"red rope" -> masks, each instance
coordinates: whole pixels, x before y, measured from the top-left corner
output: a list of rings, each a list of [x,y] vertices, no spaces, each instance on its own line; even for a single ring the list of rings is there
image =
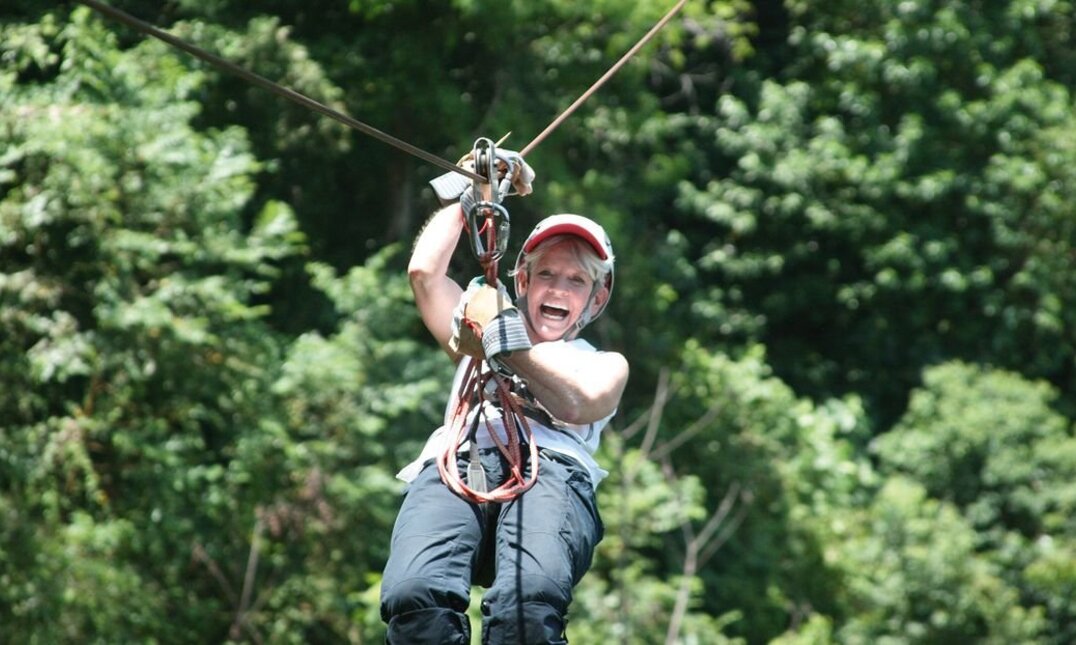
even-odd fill
[[[480,261],[484,269],[485,276],[488,284],[493,287],[497,287],[498,275],[497,277],[498,264],[493,251],[496,247],[496,228],[492,215],[487,216],[483,224],[477,233],[486,235],[486,245],[487,253]]]
[[[534,440],[532,431],[520,405],[511,397],[508,379],[491,370],[486,372],[481,371],[481,360],[472,360],[466,369],[444,450],[437,458],[437,462],[442,481],[460,496],[477,503],[510,501],[533,486],[538,476],[538,448]],[[459,446],[468,438],[469,430],[468,418],[472,408],[472,402],[476,402],[479,408],[475,413],[481,417],[491,438],[508,463],[509,473],[501,485],[490,491],[478,491],[469,486],[459,472],[458,463]],[[507,437],[507,443],[501,440],[485,410],[486,386],[490,381],[494,381],[496,394],[501,404],[501,417]],[[526,434],[529,452],[530,476],[524,476],[519,429],[521,425]]]
[[[477,503],[510,501],[533,486],[538,476],[538,448],[534,440],[533,433],[520,405],[511,395],[510,379],[491,369],[483,372],[481,368],[483,360],[471,359],[461,383],[444,450],[438,455],[437,462],[442,481],[461,497]],[[508,463],[509,473],[501,485],[490,491],[479,491],[466,484],[458,469],[458,453],[460,445],[468,439],[469,429],[468,419],[473,403],[479,407],[476,413],[484,423],[489,435]],[[480,259],[488,285],[497,288],[497,259],[491,250]],[[486,411],[486,402],[493,404],[500,402],[501,418],[508,442],[502,441]],[[478,233],[486,235],[486,249],[496,249],[496,227],[489,213]],[[529,452],[530,474],[524,477],[520,435],[521,427],[525,434]],[[464,318],[460,324],[468,326],[477,338],[481,340],[482,330],[473,320]],[[495,402],[487,395],[487,387],[492,380]]]

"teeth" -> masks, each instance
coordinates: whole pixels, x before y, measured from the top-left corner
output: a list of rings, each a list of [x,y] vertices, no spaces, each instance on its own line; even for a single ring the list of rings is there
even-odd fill
[[[541,312],[544,317],[551,318],[557,320],[562,320],[568,316],[568,309],[552,305],[541,305]]]

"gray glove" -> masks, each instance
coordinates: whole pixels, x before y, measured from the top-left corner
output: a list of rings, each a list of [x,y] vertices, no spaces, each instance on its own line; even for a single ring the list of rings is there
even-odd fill
[[[535,178],[535,173],[518,152],[507,150],[496,150],[496,163],[498,170],[498,176],[495,181],[501,182],[507,177],[516,195],[525,196],[533,192],[532,184]],[[466,176],[455,172],[448,172],[430,181],[431,186],[442,203],[446,205],[456,200],[469,191],[472,180]],[[468,152],[456,165],[474,171],[473,154]]]

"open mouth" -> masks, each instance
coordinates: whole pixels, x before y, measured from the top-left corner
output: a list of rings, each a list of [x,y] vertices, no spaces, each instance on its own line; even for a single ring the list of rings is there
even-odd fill
[[[540,312],[543,318],[545,318],[557,321],[562,321],[566,319],[569,313],[567,309],[565,308],[554,305],[543,304],[540,308]]]

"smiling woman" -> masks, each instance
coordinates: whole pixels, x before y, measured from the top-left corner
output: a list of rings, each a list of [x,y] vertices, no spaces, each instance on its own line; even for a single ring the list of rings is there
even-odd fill
[[[608,288],[600,283],[601,275],[592,275],[580,259],[586,244],[576,238],[558,239],[552,238],[542,247],[543,253],[527,262],[527,270],[517,274],[517,290],[520,299],[525,299],[524,313],[533,342],[569,339],[608,301]]]
[[[541,222],[524,243],[516,262],[516,268],[509,274],[515,277],[518,302],[533,335],[537,333],[541,340],[571,339],[602,312],[609,300],[613,283],[614,258],[609,240],[600,226],[588,219],[577,215],[564,214],[552,216]],[[550,325],[561,329],[549,329]]]
[[[599,224],[578,215],[555,215],[540,222],[524,243],[513,272],[518,297],[513,307],[503,289],[476,282],[465,291],[447,275],[449,262],[464,226],[461,205],[452,203],[435,214],[416,243],[408,269],[417,305],[428,330],[459,364],[443,425],[433,433],[419,457],[400,472],[400,478],[410,483],[393,531],[392,548],[382,583],[381,608],[390,643],[469,643],[470,629],[466,613],[472,583],[490,586],[482,601],[484,643],[565,643],[566,616],[574,587],[590,567],[592,555],[604,532],[594,490],[607,473],[594,459],[602,432],[616,412],[628,375],[628,363],[620,353],[600,351],[578,336],[579,331],[603,311],[611,295],[614,256],[607,236]],[[470,312],[480,300],[494,302],[493,315],[483,318],[480,343],[460,343],[473,321]],[[475,380],[495,386],[495,395],[467,385]],[[518,459],[525,447],[532,454],[529,463]],[[459,472],[468,472],[467,484],[457,481]],[[508,481],[511,495],[492,495],[504,489]],[[470,405],[477,389],[480,403]]]

